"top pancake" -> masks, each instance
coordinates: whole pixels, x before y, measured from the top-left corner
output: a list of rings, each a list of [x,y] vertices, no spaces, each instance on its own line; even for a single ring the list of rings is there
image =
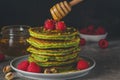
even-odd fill
[[[33,27],[35,28],[30,28],[29,30],[30,36],[40,39],[54,40],[70,40],[75,38],[75,36],[77,36],[79,34],[77,30],[76,29],[71,27],[67,27],[65,31],[52,30],[50,31],[44,30],[44,28],[42,27]]]

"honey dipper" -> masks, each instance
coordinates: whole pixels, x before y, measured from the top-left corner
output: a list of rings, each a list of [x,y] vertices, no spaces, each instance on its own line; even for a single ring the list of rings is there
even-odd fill
[[[54,5],[50,10],[50,12],[54,20],[58,21],[62,19],[64,17],[71,11],[71,7],[83,1],[84,0],[73,0],[68,3],[67,1],[65,1],[61,2]]]

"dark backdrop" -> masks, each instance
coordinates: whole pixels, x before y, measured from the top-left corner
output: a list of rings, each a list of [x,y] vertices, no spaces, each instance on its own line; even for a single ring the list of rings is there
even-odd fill
[[[114,37],[119,37],[120,31],[120,0],[85,0],[85,1],[73,7],[72,6],[72,11],[65,17],[63,19],[66,23],[72,26],[76,27],[80,29],[80,28],[85,27],[91,24],[94,24],[96,27],[100,25],[104,26],[109,33],[109,35],[111,38]],[[49,11],[50,7],[51,7],[58,2],[63,1],[65,0],[0,0],[0,28],[2,28],[2,26],[7,25],[23,24],[33,26],[43,25],[44,21],[48,18],[51,18],[50,12]],[[67,0],[69,1],[71,0]]]

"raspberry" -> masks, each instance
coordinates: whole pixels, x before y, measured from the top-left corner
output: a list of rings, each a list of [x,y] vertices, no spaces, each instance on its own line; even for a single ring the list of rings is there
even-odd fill
[[[93,31],[88,31],[87,34],[90,35],[94,35],[95,33],[94,29]]]
[[[30,63],[27,69],[28,72],[33,72],[37,73],[41,72],[41,70],[40,66],[39,66],[34,62],[30,62]]]
[[[89,63],[85,60],[79,60],[77,64],[77,68],[78,70],[82,70],[88,68],[89,67]]]
[[[80,38],[80,46],[82,46],[86,44],[86,40],[84,38]]]
[[[47,19],[49,20],[46,20],[44,24],[44,28],[47,30],[54,30],[55,28],[55,21],[51,19]]]
[[[109,45],[107,40],[105,39],[101,39],[98,43],[98,44],[100,47],[100,48],[104,49],[108,47],[108,45]]]
[[[65,25],[64,21],[59,21],[58,23],[57,21],[56,28],[56,29],[62,31],[66,30],[66,23]]]
[[[95,30],[94,25],[89,25],[88,28],[87,34],[92,35],[96,34],[95,33]]]
[[[96,34],[99,34],[97,35],[101,34],[105,34],[106,33],[105,29],[101,26],[99,26],[96,30]]]
[[[94,31],[94,25],[89,25],[88,28],[89,31]]]
[[[95,35],[101,35],[101,34],[97,29],[95,32]]]
[[[87,28],[84,28],[80,30],[80,33],[85,34],[87,34],[88,30]]]
[[[3,61],[5,59],[5,55],[4,54],[0,54],[0,61]]]
[[[17,65],[17,68],[21,70],[26,71],[29,65],[29,62],[26,60],[22,61]]]

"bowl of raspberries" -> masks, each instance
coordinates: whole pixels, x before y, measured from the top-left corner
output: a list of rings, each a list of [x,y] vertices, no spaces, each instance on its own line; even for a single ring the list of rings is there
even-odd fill
[[[79,33],[80,32],[79,36],[80,34],[80,38],[82,38],[86,40],[86,41],[90,41],[97,42],[101,40],[101,39],[105,39],[106,38],[108,34],[103,26],[94,27],[94,25],[88,25],[90,26],[80,29]]]

